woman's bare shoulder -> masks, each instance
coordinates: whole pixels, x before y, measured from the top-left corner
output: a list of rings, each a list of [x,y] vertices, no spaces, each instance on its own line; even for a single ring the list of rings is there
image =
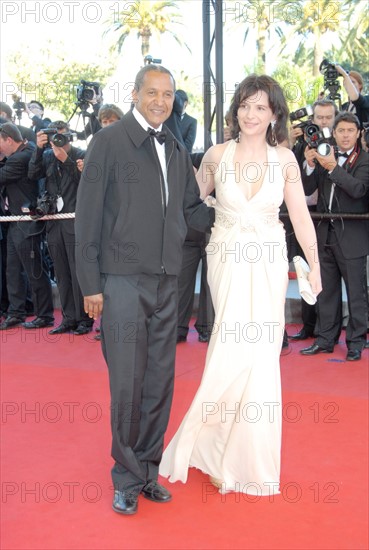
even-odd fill
[[[209,148],[205,154],[203,160],[206,162],[219,162],[221,159],[226,148],[229,144],[229,140],[227,142],[219,144],[217,144]]]
[[[295,163],[297,162],[294,154],[289,148],[279,145],[275,147],[277,152],[278,157],[283,164],[294,162]]]

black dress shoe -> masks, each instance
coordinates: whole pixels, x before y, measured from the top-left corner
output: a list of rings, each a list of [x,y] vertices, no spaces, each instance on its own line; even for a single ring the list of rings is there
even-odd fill
[[[198,341],[201,343],[208,343],[209,341],[209,334],[207,333],[199,333],[198,336]]]
[[[73,330],[73,334],[78,335],[82,335],[87,334],[92,331],[92,325],[89,325],[83,322],[80,322],[75,330]]]
[[[314,334],[304,328],[302,328],[299,332],[294,335],[290,336],[289,337],[290,340],[296,341],[303,340],[314,337]]]
[[[138,495],[136,492],[122,491],[115,490],[114,495],[112,507],[115,512],[122,514],[131,515],[137,513],[138,501]]]
[[[177,343],[187,342],[185,341],[187,341],[187,337],[183,335],[177,335]]]
[[[168,502],[172,500],[172,496],[168,490],[156,481],[150,481],[145,485],[141,491],[144,497],[154,502],[161,503]]]
[[[333,349],[324,348],[322,347],[317,344],[314,344],[309,347],[301,349],[300,353],[304,355],[315,355],[321,353],[332,353]]]
[[[69,332],[76,329],[77,325],[75,322],[74,324],[68,323],[61,323],[59,326],[49,331],[49,334],[53,335],[54,334],[61,334]]]
[[[22,326],[26,329],[39,329],[52,326],[54,325],[54,320],[50,319],[46,319],[39,317],[36,318],[29,322],[22,323]]]
[[[6,330],[9,328],[19,325],[24,322],[24,319],[14,316],[9,316],[5,318],[5,319],[0,325],[0,330]]]
[[[348,352],[346,358],[347,361],[356,361],[361,359],[361,351],[356,349],[351,349],[353,350],[348,350]]]

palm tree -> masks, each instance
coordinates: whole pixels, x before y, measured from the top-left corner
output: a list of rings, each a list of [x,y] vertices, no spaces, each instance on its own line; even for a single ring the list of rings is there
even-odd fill
[[[313,76],[316,77],[319,75],[319,67],[325,55],[325,50],[327,50],[327,40],[323,41],[330,35],[326,33],[331,33],[332,44],[337,34],[337,30],[345,23],[348,11],[348,7],[342,2],[333,2],[330,0],[300,0],[299,3],[301,7],[301,19],[294,24],[290,33],[284,37],[283,41],[285,45],[289,45],[291,40],[296,33],[301,37],[297,47],[294,61],[299,64],[307,60],[310,52],[312,58]],[[313,46],[312,51],[306,47],[306,42],[312,38],[313,40]],[[323,47],[324,41],[326,45]]]
[[[235,15],[234,21],[229,25],[228,30],[234,32],[241,23],[245,28],[243,39],[244,46],[250,34],[250,27],[255,30],[256,37],[255,41],[256,51],[256,56],[255,71],[262,73],[266,73],[266,66],[267,46],[272,43],[273,48],[276,43],[272,34],[273,31],[276,35],[279,42],[283,35],[283,29],[281,25],[275,23],[286,17],[286,10],[291,3],[290,0],[271,0],[267,2],[260,0],[253,2],[243,0],[240,2],[236,2],[234,7]]]
[[[152,35],[160,35],[168,32],[180,45],[184,45],[182,41],[172,28],[178,25],[182,24],[178,3],[171,1],[135,0],[135,2],[129,2],[123,5],[123,9],[111,17],[108,22],[109,28],[105,31],[104,35],[110,32],[117,32],[118,38],[112,49],[116,49],[120,53],[127,37],[133,33],[137,32],[137,36],[141,41],[141,52],[144,59],[150,51],[150,39]]]
[[[347,61],[352,67],[360,72],[368,73],[368,53],[367,49],[369,34],[369,15],[368,4],[360,0],[346,0],[345,4],[348,9],[348,13],[346,18],[347,24],[346,29],[342,32],[341,45],[337,50],[338,59],[341,61]],[[341,29],[338,31],[341,33]]]

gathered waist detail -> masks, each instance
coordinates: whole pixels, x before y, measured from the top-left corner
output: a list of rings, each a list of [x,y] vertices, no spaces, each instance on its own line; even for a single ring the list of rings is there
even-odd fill
[[[266,214],[255,217],[251,217],[246,215],[234,215],[216,210],[215,215],[215,223],[226,229],[230,229],[237,224],[242,232],[255,232],[257,227],[266,227],[264,226],[273,227],[279,225],[280,223],[279,217],[277,213]]]

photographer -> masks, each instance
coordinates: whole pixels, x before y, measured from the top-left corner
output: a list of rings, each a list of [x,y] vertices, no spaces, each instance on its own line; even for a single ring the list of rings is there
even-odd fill
[[[316,340],[312,346],[301,350],[303,355],[314,355],[318,353],[332,353],[341,331],[342,321],[342,298],[341,277],[346,284],[349,315],[346,331],[347,361],[355,361],[361,359],[361,352],[366,342],[368,310],[367,291],[366,257],[369,252],[369,229],[367,220],[356,219],[323,218],[317,226],[318,249],[321,271],[323,290],[318,296],[317,313]],[[369,209],[369,155],[360,149],[357,143],[360,132],[360,124],[358,118],[352,113],[342,112],[334,119],[333,134],[337,147],[330,147],[328,154],[319,154],[320,148],[307,151],[307,169],[301,174],[306,192],[310,193],[318,189],[317,212],[328,213],[367,213]]]
[[[84,126],[84,130],[76,133],[79,140],[87,140],[88,137],[98,132],[102,127],[100,123],[98,115],[100,109],[103,104],[103,96],[101,87],[99,83],[81,80],[80,84],[77,88],[77,99],[76,106],[81,110]],[[89,118],[87,124],[85,122],[85,118]],[[87,111],[92,106],[92,112]]]
[[[41,253],[41,241],[44,226],[43,222],[23,221],[18,223],[14,222],[10,223],[7,234],[7,264],[6,275],[9,304],[6,318],[0,325],[0,330],[6,330],[22,323],[25,329],[37,329],[52,326],[54,321],[51,285]],[[36,202],[38,190],[37,184],[30,181],[27,174],[29,161],[35,146],[22,138],[21,133],[13,123],[5,123],[0,126],[0,154],[6,156],[6,161],[0,169],[0,186],[5,188],[6,203],[11,214],[17,216],[23,213],[22,208],[26,205]],[[26,308],[26,299],[27,289],[23,271],[27,274],[31,289],[34,311],[36,318],[29,322],[23,324],[27,315]]]
[[[85,151],[70,145],[74,135],[69,132],[69,125],[62,121],[52,122],[52,128],[37,133],[37,148],[32,155],[29,165],[28,177],[33,180],[45,178],[46,195],[38,199],[38,206],[42,213],[73,213],[75,210],[77,190],[80,178],[80,172],[77,167],[77,159],[84,159]],[[50,334],[59,334],[72,331],[77,335],[90,333],[93,323],[85,313],[83,306],[83,300],[76,276],[75,259],[75,242],[74,219],[63,219],[47,221],[47,240],[49,249],[54,265],[61,304],[63,318],[61,325],[50,331]],[[50,143],[50,148],[45,148]]]
[[[315,101],[312,107],[312,119],[291,127],[290,135],[291,141],[296,140],[295,144],[292,149],[302,173],[306,165],[305,153],[308,156],[314,154],[307,152],[315,149],[307,144],[311,141],[311,137],[313,138],[321,132],[331,133],[335,117],[338,112],[336,105],[332,100],[326,99]],[[289,337],[292,341],[304,340],[313,337],[316,321],[316,306],[308,304],[305,300],[301,299],[301,311],[303,326],[300,331]],[[291,261],[293,256],[303,254],[296,239],[292,233],[292,227],[290,221],[288,220],[284,222],[287,230],[289,259]],[[316,211],[317,194],[316,192],[306,198],[307,204],[310,211]],[[333,142],[333,138],[327,138],[325,141]],[[313,135],[307,137],[305,131]],[[315,129],[312,125],[316,125]],[[326,128],[330,131],[325,131]]]
[[[362,127],[363,123],[369,122],[369,95],[363,95],[361,94],[363,87],[363,80],[360,74],[355,71],[351,71],[348,73],[339,65],[335,65],[337,72],[343,76],[343,84],[348,95],[349,100],[347,104],[342,105],[342,110],[348,111],[357,115]]]

